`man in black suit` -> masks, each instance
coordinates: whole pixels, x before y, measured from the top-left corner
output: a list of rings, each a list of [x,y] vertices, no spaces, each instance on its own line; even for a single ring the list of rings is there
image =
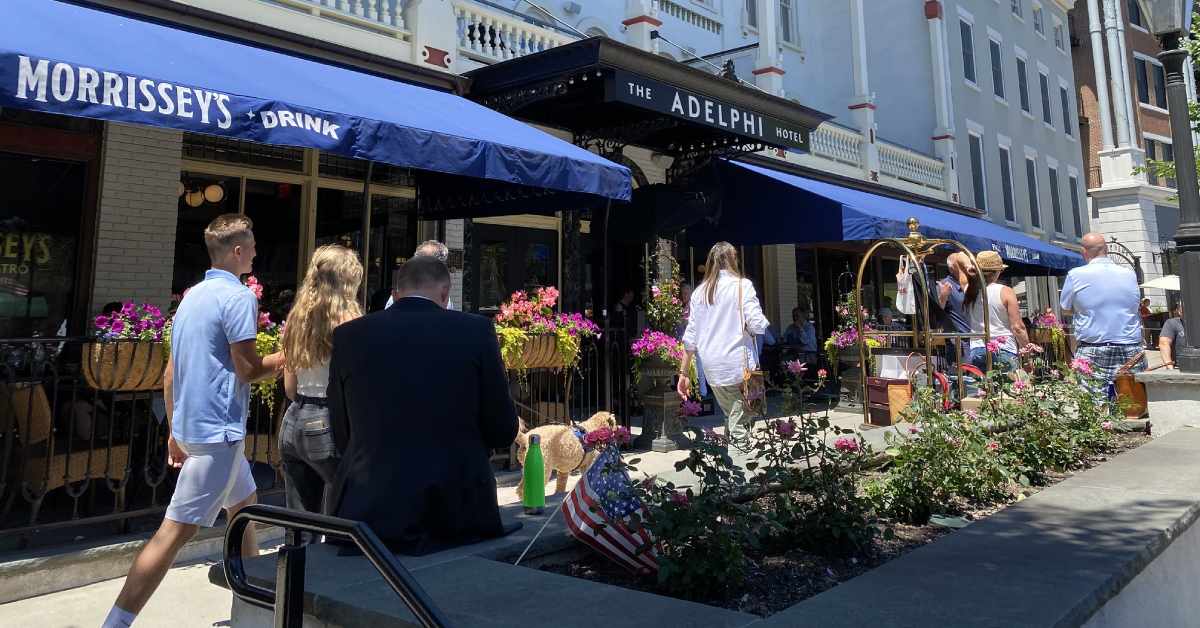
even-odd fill
[[[390,308],[341,325],[334,333],[328,400],[335,445],[342,456],[330,501],[333,515],[366,522],[394,552],[418,555],[503,535],[489,450],[512,444],[519,425],[492,323],[484,317],[446,310],[451,280],[445,264],[433,257],[414,257],[403,265],[395,278],[400,299]]]

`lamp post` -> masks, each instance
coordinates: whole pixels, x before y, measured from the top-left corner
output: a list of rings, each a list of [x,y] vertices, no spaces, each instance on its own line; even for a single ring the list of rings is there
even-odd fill
[[[1176,349],[1176,365],[1183,371],[1200,373],[1200,296],[1200,191],[1198,187],[1194,148],[1188,115],[1184,65],[1188,55],[1180,46],[1181,38],[1188,31],[1192,15],[1192,0],[1147,0],[1145,4],[1152,33],[1161,40],[1163,51],[1157,56],[1164,66],[1168,107],[1170,114],[1179,203],[1181,215],[1175,238],[1179,254],[1181,298],[1185,305],[1188,346]]]

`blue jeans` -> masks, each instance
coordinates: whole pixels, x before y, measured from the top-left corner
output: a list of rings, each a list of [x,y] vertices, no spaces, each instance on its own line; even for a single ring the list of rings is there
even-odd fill
[[[993,367],[998,367],[1002,372],[1006,373],[1020,368],[1020,361],[1016,354],[1003,350],[996,353],[992,358]],[[984,346],[970,349],[969,362],[977,368],[985,372],[987,363],[986,358],[987,350]]]

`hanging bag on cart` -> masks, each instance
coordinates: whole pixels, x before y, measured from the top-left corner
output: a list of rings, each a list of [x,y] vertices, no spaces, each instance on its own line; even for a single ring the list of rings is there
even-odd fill
[[[743,304],[742,279],[738,278],[738,306],[742,332],[748,341],[748,345],[744,345],[743,378],[740,388],[744,411],[749,415],[766,416],[766,381],[765,374],[762,370],[750,368],[750,347],[755,345],[754,337],[749,333],[746,327]]]

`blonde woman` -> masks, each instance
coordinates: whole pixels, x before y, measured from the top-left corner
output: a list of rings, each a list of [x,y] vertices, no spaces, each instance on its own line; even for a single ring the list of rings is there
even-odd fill
[[[726,435],[736,442],[744,440],[748,433],[740,388],[745,368],[756,369],[758,364],[754,336],[766,333],[769,323],[763,313],[752,282],[742,276],[739,267],[736,248],[726,242],[717,242],[709,252],[703,281],[692,293],[689,306],[690,315],[682,338],[686,353],[681,365],[677,391],[685,399],[691,386],[688,375],[692,359],[698,357],[706,381],[726,417]]]
[[[281,422],[279,447],[285,480],[286,502],[289,508],[321,513],[327,486],[333,481],[337,466],[337,455],[330,426],[326,394],[334,328],[363,314],[356,296],[363,279],[363,268],[355,252],[340,245],[328,245],[316,249],[287,321],[283,342],[285,392],[292,401]]]

